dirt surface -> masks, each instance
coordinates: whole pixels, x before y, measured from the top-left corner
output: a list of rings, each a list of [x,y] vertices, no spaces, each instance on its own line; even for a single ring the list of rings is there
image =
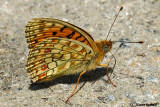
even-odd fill
[[[151,104],[149,105],[159,106],[160,98],[160,0],[91,0],[15,0],[0,0],[0,97],[0,107],[43,107],[71,107],[69,106],[78,107],[130,107],[128,106]],[[67,104],[64,102],[74,89],[78,76],[79,75],[74,75],[62,77],[47,83],[32,85],[31,84],[29,77],[25,68],[29,49],[28,49],[25,37],[25,25],[33,18],[39,18],[43,17],[60,19],[71,23],[82,28],[91,34],[95,41],[105,39],[107,34],[116,14],[121,6],[125,8],[120,14],[116,22],[115,23],[108,39],[114,40],[139,41],[144,41],[144,44],[123,44],[119,49],[120,43],[113,44],[112,52],[116,59],[116,67],[113,69],[115,62],[113,59],[109,65],[110,74],[112,72],[111,79],[117,87],[113,87],[107,80],[105,68],[99,67],[95,70],[87,73],[82,77],[78,87],[79,91],[71,98]],[[111,58],[111,54],[109,52],[102,63],[107,64]]]

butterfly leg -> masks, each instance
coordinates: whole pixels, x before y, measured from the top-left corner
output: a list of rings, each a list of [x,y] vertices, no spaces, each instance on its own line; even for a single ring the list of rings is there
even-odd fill
[[[86,74],[86,70],[84,70],[80,75],[78,79],[75,87],[73,92],[72,93],[65,102],[66,104],[69,100],[73,95],[75,91],[76,90],[81,77],[85,72]]]
[[[107,70],[107,74],[106,74],[108,78],[108,79],[114,87],[116,87],[115,83],[114,85],[109,76],[108,66],[104,64],[100,64],[100,66],[105,66]]]

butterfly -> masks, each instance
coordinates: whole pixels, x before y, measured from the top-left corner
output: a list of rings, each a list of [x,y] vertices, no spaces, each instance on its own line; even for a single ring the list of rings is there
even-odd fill
[[[108,75],[108,66],[104,64],[100,64],[100,63],[103,59],[106,53],[110,51],[112,47],[113,42],[111,40],[107,40],[95,41],[94,40],[91,35],[82,29],[74,25],[67,22],[56,19],[48,18],[36,18],[34,19],[33,19],[27,24],[25,32],[26,34],[25,38],[26,37],[29,49],[29,53],[26,66],[27,71],[33,83],[39,83],[44,82],[51,81],[62,76],[67,75],[80,73],[77,83],[73,92],[72,93],[68,98],[66,102],[71,98],[75,91],[77,87],[79,81],[82,75],[88,71],[90,71],[96,69],[96,66],[105,66],[107,70],[107,74],[109,81],[113,84],[111,85],[115,86],[111,81]],[[123,7],[122,6],[119,12],[123,9]],[[116,15],[118,16],[119,13]]]

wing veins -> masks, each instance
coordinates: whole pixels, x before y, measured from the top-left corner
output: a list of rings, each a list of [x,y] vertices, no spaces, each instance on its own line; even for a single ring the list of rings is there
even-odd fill
[[[48,70],[47,70],[39,74],[40,74],[35,76],[31,79],[38,77],[39,75],[43,74],[45,72],[49,71],[50,69],[47,66]],[[67,71],[69,69],[73,68],[73,67],[76,67],[78,65],[70,66],[71,67],[65,70],[63,72]],[[84,62],[81,63],[81,65],[84,64]],[[58,67],[58,66],[61,66],[62,64],[57,66]],[[87,62],[85,62],[86,64]],[[56,67],[54,67],[55,69]],[[47,76],[45,77],[46,78]],[[64,63],[63,64],[64,64]],[[46,74],[47,74],[47,73]]]

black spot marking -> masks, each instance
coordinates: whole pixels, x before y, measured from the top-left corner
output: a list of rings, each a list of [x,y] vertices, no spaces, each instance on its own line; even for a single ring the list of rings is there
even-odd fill
[[[52,22],[52,26],[55,26],[54,22],[53,24]]]
[[[54,37],[57,33],[58,32],[56,32],[51,33],[53,34]]]
[[[66,26],[62,27],[60,30],[61,32],[66,28],[68,27]]]
[[[77,37],[76,36],[76,41],[77,39],[82,37],[82,35],[81,35]]]
[[[74,30],[72,33],[66,36],[68,38],[72,38],[75,33]]]
[[[88,54],[92,53],[91,52],[91,49],[90,52]]]
[[[74,35],[75,33],[75,31],[74,31],[70,34]]]
[[[63,53],[60,58],[59,58],[60,60],[63,56]]]
[[[57,61],[55,61],[56,65],[56,68],[58,66]]]
[[[33,41],[36,43],[38,43],[38,41],[36,40]]]
[[[69,38],[72,38],[73,35],[70,34],[65,37]]]

